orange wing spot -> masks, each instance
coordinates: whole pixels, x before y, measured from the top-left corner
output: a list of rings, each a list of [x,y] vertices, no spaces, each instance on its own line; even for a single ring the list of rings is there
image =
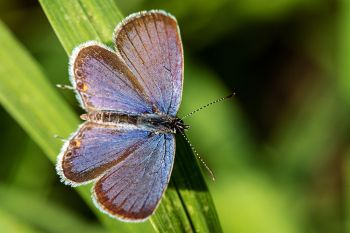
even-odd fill
[[[79,140],[75,139],[70,141],[70,145],[73,147],[79,148],[81,144],[81,142]]]
[[[84,83],[82,82],[78,82],[77,85],[77,87],[80,91],[85,92],[88,90],[88,86]]]

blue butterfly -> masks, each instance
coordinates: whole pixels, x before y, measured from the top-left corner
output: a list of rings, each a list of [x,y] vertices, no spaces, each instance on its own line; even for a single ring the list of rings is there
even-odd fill
[[[73,87],[76,91],[78,100],[87,113],[80,116],[85,121],[63,146],[57,162],[57,172],[65,183],[72,186],[76,186],[94,182],[93,193],[93,199],[97,207],[111,216],[124,221],[144,221],[155,211],[166,188],[169,181],[174,161],[175,151],[175,133],[182,132],[189,127],[180,119],[176,117],[182,99],[184,64],[182,44],[178,26],[175,18],[164,11],[150,11],[132,14],[124,20],[117,26],[113,35],[115,51],[95,41],[86,42],[75,49],[70,58],[70,76]]]

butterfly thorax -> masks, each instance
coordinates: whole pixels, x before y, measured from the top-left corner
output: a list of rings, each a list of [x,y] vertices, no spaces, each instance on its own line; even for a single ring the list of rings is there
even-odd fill
[[[113,111],[94,111],[81,115],[81,119],[99,124],[121,127],[132,128],[138,128],[148,130],[157,133],[173,133],[182,132],[190,127],[184,123],[181,119],[167,115],[149,114],[140,114],[124,113]]]

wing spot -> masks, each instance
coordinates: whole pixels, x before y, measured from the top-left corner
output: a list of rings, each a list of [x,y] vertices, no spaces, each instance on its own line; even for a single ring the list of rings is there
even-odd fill
[[[81,78],[83,74],[82,75],[82,71],[79,69],[75,69],[75,76],[79,78]]]
[[[66,156],[68,158],[72,156],[72,152],[70,151],[69,151],[65,154],[65,158]]]
[[[81,144],[81,141],[76,139],[70,141],[70,146],[75,148],[79,148]]]
[[[80,81],[80,82],[77,83],[77,88],[79,91],[86,92],[88,90],[88,86],[84,83]]]

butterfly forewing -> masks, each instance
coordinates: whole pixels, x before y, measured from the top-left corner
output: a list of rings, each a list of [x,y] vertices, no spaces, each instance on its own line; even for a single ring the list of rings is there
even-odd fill
[[[103,211],[111,215],[124,220],[135,221],[143,221],[152,214],[157,206],[168,183],[173,164],[175,149],[175,144],[174,135],[170,134],[159,134],[154,136],[131,153],[127,158],[116,165],[105,174],[101,179],[97,181],[94,187],[94,197],[97,204],[102,207]]]
[[[78,93],[79,101],[80,99],[84,108],[89,111],[100,110],[115,110],[123,112],[142,113],[152,113],[152,105],[144,94],[144,90],[138,81],[120,57],[114,52],[96,42],[89,42],[78,47],[73,53],[71,60],[71,69],[72,81]]]
[[[123,22],[121,27],[117,27],[115,33],[115,45],[117,50],[133,73],[142,84],[147,94],[161,112],[170,115],[175,116],[178,110],[181,101],[183,80],[183,53],[180,35],[176,20],[175,18],[164,12],[160,11],[152,11],[131,15]]]

